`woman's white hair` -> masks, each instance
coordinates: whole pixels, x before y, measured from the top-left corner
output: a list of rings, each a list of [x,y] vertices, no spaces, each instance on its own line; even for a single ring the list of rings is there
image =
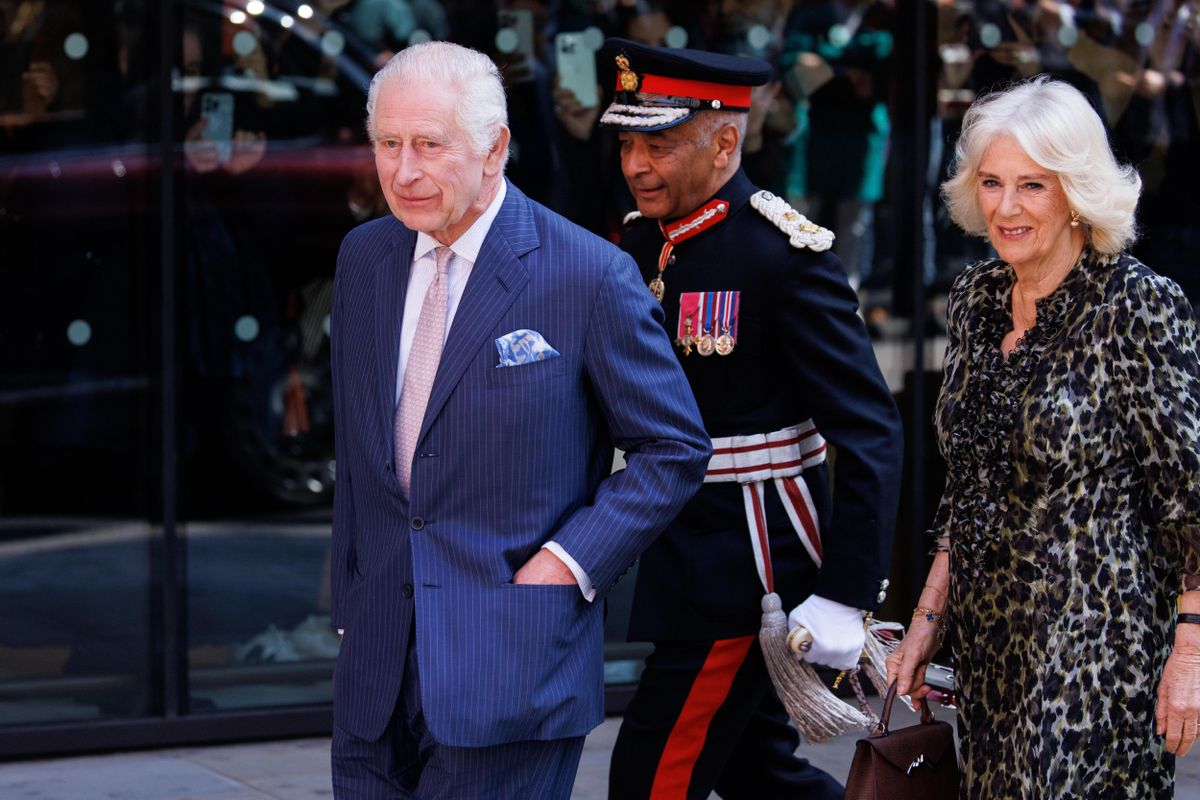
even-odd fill
[[[1092,248],[1101,254],[1115,254],[1127,248],[1136,238],[1135,212],[1142,181],[1133,166],[1118,164],[1111,151],[1102,122],[1084,95],[1068,84],[1045,76],[1039,76],[977,99],[965,115],[949,178],[940,188],[953,220],[968,233],[987,236],[987,225],[978,200],[978,167],[992,141],[1010,136],[1034,162],[1059,177],[1070,207],[1086,226]]]
[[[388,82],[399,82],[402,92],[404,86],[418,86],[433,87],[456,96],[455,121],[460,130],[466,135],[476,155],[483,155],[490,151],[507,122],[506,100],[502,81],[498,68],[487,56],[479,52],[453,43],[433,41],[411,46],[399,52],[376,73],[370,84],[367,100],[367,133],[373,145],[376,140],[374,114],[379,92]]]

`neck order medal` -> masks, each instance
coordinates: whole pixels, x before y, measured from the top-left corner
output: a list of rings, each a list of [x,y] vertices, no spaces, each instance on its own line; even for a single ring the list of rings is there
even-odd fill
[[[657,274],[648,284],[648,288],[657,301],[661,303],[665,294],[665,285],[663,275],[667,267],[676,261],[673,252],[674,246],[724,221],[729,210],[729,203],[716,198],[686,216],[667,224],[660,220],[659,227],[666,240],[660,253]]]

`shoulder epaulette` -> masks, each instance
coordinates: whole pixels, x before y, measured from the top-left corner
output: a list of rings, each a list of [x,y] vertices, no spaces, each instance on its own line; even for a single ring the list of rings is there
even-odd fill
[[[641,218],[643,214],[639,211],[635,210],[626,214],[623,219],[623,225],[628,226],[635,221]]]
[[[765,190],[761,190],[751,196],[750,202],[754,209],[764,216],[788,236],[790,245],[798,249],[808,248],[816,252],[824,251],[830,248],[834,239],[833,232],[812,222],[793,208],[784,200]]]

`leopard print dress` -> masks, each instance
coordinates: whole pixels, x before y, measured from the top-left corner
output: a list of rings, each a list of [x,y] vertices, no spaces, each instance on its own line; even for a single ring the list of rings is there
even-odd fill
[[[1037,321],[1005,360],[999,347],[1009,329],[1013,269],[1000,259],[975,264],[959,276],[951,290],[944,381],[934,422],[950,476],[931,532],[951,551],[950,605],[957,664],[964,799],[1025,800],[1172,797],[1174,761],[1154,732],[1155,695],[1172,634],[1173,602],[1182,575],[1200,572],[1200,370],[1194,314],[1180,288],[1128,256],[1100,257],[1087,250],[1055,293],[1037,302]]]

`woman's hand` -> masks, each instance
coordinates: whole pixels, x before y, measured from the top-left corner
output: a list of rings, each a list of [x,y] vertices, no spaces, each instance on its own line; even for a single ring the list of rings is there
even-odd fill
[[[942,645],[938,629],[944,625],[948,602],[950,554],[945,551],[936,553],[908,630],[899,647],[886,660],[888,682],[897,681],[897,694],[910,696],[916,709],[921,710],[924,697],[930,692],[930,687],[924,684],[926,669]],[[924,612],[932,611],[936,617],[930,620]]]
[[[936,623],[917,616],[913,619],[898,649],[891,653],[886,659],[888,683],[897,682],[897,695],[910,695],[916,710],[921,709],[924,698],[932,688],[924,684],[926,669],[939,649],[939,640]]]
[[[1178,756],[1184,756],[1196,741],[1200,724],[1200,642],[1181,643],[1177,637],[1176,645],[1167,661],[1160,681],[1155,714],[1157,735],[1166,737],[1166,750]],[[1200,626],[1188,625],[1189,629]]]

